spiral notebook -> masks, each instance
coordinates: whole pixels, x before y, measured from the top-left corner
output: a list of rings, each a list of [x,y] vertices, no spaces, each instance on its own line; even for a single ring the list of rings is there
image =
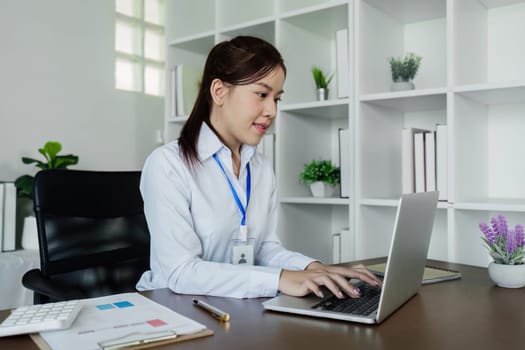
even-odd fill
[[[455,270],[434,266],[426,265],[424,271],[422,284],[428,284],[457,279],[461,279],[461,273]],[[367,268],[377,275],[383,276],[386,268],[386,263],[379,263],[381,264],[368,265]]]

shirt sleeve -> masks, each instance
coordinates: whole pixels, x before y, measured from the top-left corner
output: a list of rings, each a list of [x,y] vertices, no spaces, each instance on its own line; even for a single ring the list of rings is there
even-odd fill
[[[151,237],[151,270],[145,273],[136,286],[140,290],[169,287],[174,292],[185,294],[197,294],[241,298],[263,297],[276,296],[278,289],[280,271],[278,267],[236,265],[202,260],[203,248],[198,236],[195,231],[190,210],[191,205],[190,174],[179,155],[174,157],[165,147],[154,151],[148,158],[144,167],[141,182],[141,190],[144,201],[144,209]]]

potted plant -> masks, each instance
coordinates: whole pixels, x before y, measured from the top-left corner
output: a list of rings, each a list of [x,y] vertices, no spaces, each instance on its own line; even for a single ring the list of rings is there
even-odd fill
[[[22,157],[22,162],[25,164],[33,164],[41,169],[66,169],[68,166],[77,164],[79,157],[73,154],[63,155],[57,155],[62,150],[62,146],[59,142],[53,141],[47,141],[43,147],[38,149],[38,152],[44,156],[45,160],[43,161],[31,158]],[[38,242],[35,216],[29,215],[24,218],[22,237],[22,247],[26,249],[38,249]],[[28,199],[32,201],[33,197],[33,185],[34,177],[30,175],[22,175],[15,180],[15,186],[17,189],[17,197],[23,199]]]
[[[525,242],[523,226],[519,224],[515,225],[513,230],[509,228],[505,216],[501,214],[490,220],[490,226],[485,223],[480,223],[479,226],[484,235],[482,239],[489,251],[494,261],[489,263],[488,270],[490,278],[500,287],[513,288],[520,288],[525,286],[525,277],[524,250]]]
[[[329,92],[328,86],[333,78],[334,74],[332,74],[328,77],[326,73],[318,66],[313,66],[311,70],[312,74],[316,87],[317,95],[317,99],[321,101],[328,99],[328,90]]]
[[[70,154],[66,155],[57,155],[62,150],[62,146],[59,142],[53,141],[47,141],[43,147],[38,149],[38,152],[44,156],[45,161],[38,160],[32,158],[22,157],[22,162],[25,164],[33,164],[41,169],[66,169],[69,165],[74,165],[78,163],[78,156]],[[32,200],[33,196],[33,183],[34,177],[30,175],[22,175],[15,180],[15,185],[17,189],[17,196],[20,198],[28,198]]]
[[[391,70],[392,78],[393,83],[391,87],[392,91],[397,91],[414,89],[416,87],[412,81],[417,73],[422,59],[423,58],[411,52],[408,52],[402,60],[402,58],[390,57],[389,61]]]
[[[299,181],[310,185],[311,192],[314,197],[328,197],[332,196],[336,185],[340,183],[340,168],[333,165],[330,160],[312,160],[311,162],[305,165],[302,171],[299,175]]]

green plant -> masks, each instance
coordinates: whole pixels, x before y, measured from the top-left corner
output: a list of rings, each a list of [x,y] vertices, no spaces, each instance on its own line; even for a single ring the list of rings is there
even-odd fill
[[[410,52],[405,55],[404,59],[400,58],[390,57],[389,61],[392,75],[392,79],[394,82],[409,81],[413,80],[419,68],[422,58],[422,57]]]
[[[299,182],[310,184],[319,181],[323,182],[328,184],[335,185],[340,183],[340,168],[333,165],[330,160],[312,160],[309,164],[305,164],[305,165],[302,171],[299,175]]]
[[[68,166],[77,164],[79,157],[73,154],[63,155],[57,155],[62,150],[62,146],[59,142],[53,141],[47,141],[43,147],[38,149],[38,152],[45,157],[45,161],[41,161],[36,159],[24,157],[21,158],[24,164],[31,164],[35,163],[35,166],[41,169],[66,169]],[[26,198],[33,199],[33,183],[34,177],[30,175],[23,175],[16,179],[15,184],[17,191],[17,196],[20,198]]]
[[[313,66],[311,70],[315,83],[317,89],[323,88],[327,88],[333,78],[334,74],[332,74],[327,79],[327,76],[323,70],[319,67],[317,66]]]

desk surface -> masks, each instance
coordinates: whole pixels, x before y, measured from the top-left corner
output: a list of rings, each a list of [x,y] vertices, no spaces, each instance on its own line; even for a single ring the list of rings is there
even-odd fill
[[[525,289],[507,289],[496,287],[489,279],[487,269],[463,265],[441,264],[462,271],[463,279],[422,286],[418,294],[388,318],[382,324],[369,326],[339,321],[283,314],[263,310],[261,303],[264,299],[233,299],[210,297],[198,297],[230,313],[232,318],[229,324],[220,323],[203,311],[193,306],[191,300],[192,296],[175,294],[166,289],[143,293],[148,297],[204,324],[216,333],[211,336],[157,349],[279,349],[358,349],[362,348],[377,349],[516,349],[524,347],[525,321]],[[27,335],[0,339],[0,349],[37,349]],[[0,319],[4,319],[8,311],[1,311]],[[369,260],[373,263],[380,260]]]

